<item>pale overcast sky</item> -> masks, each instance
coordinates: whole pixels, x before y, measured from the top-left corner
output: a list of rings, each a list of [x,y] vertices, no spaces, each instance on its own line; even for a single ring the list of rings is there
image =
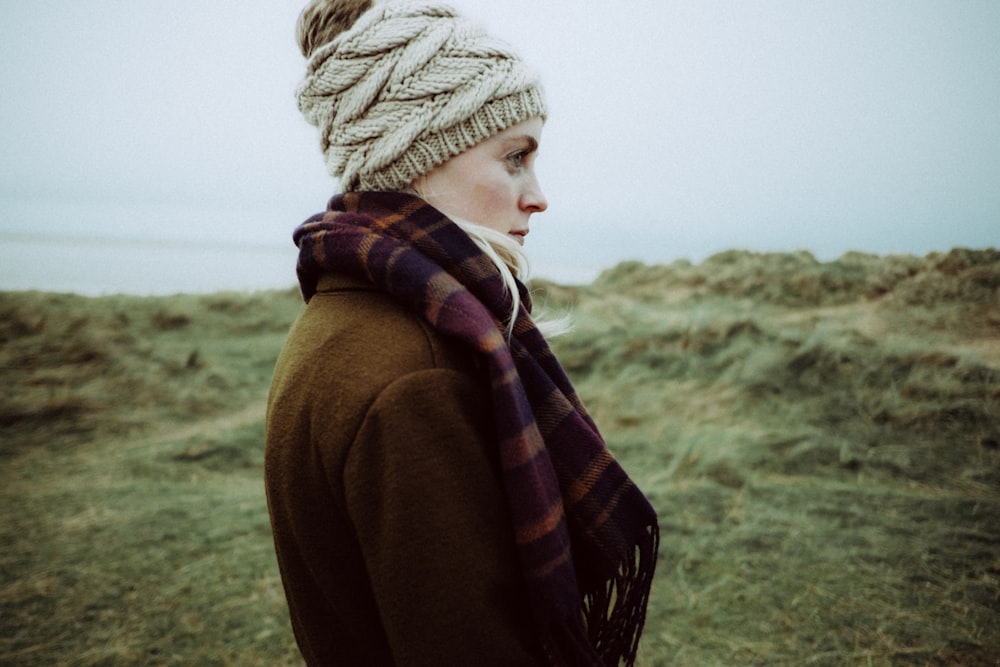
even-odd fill
[[[828,260],[850,250],[915,253],[1000,244],[1000,4],[994,0],[703,0],[682,2],[667,0],[455,0],[454,5],[509,41],[542,75],[551,107],[538,167],[551,209],[535,218],[528,246],[539,274],[547,261],[607,265],[629,257],[660,263],[732,248],[811,251]],[[285,245],[294,226],[323,205],[336,186],[324,171],[315,132],[298,114],[293,93],[304,71],[292,34],[302,2],[285,0],[138,2],[134,0],[6,0],[0,13],[0,233],[250,240]]]

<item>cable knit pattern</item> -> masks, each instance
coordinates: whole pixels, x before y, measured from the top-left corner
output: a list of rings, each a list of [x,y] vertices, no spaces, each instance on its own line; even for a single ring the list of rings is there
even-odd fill
[[[315,51],[308,63],[306,76],[298,91],[298,106],[308,121],[319,128],[328,171],[340,180],[344,191],[400,190],[445,161],[514,124],[547,113],[537,77],[505,43],[488,35],[482,27],[458,15],[444,3],[392,0],[366,11],[351,28]]]

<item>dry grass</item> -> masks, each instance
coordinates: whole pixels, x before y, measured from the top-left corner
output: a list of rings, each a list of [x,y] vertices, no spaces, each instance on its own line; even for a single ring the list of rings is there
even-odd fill
[[[614,450],[660,512],[663,543],[641,655],[642,665],[1000,665],[1000,252],[955,250],[922,258],[851,255],[826,264],[800,254],[723,253],[697,266],[622,264],[584,288],[539,284],[536,303],[573,308],[578,328],[553,344]],[[0,402],[0,497],[5,505],[0,554],[0,663],[13,665],[298,664],[273,555],[261,483],[263,400],[275,356],[298,305],[295,293],[265,294],[92,299],[63,295],[17,293],[0,295],[0,358],[7,390]]]

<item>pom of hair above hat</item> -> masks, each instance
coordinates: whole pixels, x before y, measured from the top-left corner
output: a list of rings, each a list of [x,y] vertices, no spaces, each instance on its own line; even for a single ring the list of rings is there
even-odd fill
[[[326,44],[314,49],[307,63],[307,75],[298,90],[298,105],[305,118],[319,129],[327,168],[346,191],[400,190],[445,161],[509,127],[533,117],[545,117],[546,110],[537,75],[503,42],[488,35],[482,27],[458,15],[449,5],[431,1],[391,0],[373,5],[348,28]]]

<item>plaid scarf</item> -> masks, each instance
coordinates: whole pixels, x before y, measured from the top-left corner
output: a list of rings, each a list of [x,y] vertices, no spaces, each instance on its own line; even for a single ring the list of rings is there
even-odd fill
[[[334,196],[326,212],[312,217],[295,231],[294,238],[300,250],[297,272],[305,301],[315,293],[318,277],[327,272],[350,274],[373,283],[407,305],[444,336],[471,347],[484,359],[489,372],[496,439],[500,454],[503,483],[526,588],[546,655],[551,665],[633,665],[645,615],[658,547],[657,514],[609,453],[597,429],[531,317],[528,290],[518,281],[522,301],[510,339],[503,333],[513,302],[495,265],[457,225],[421,199],[402,193],[368,192]]]

